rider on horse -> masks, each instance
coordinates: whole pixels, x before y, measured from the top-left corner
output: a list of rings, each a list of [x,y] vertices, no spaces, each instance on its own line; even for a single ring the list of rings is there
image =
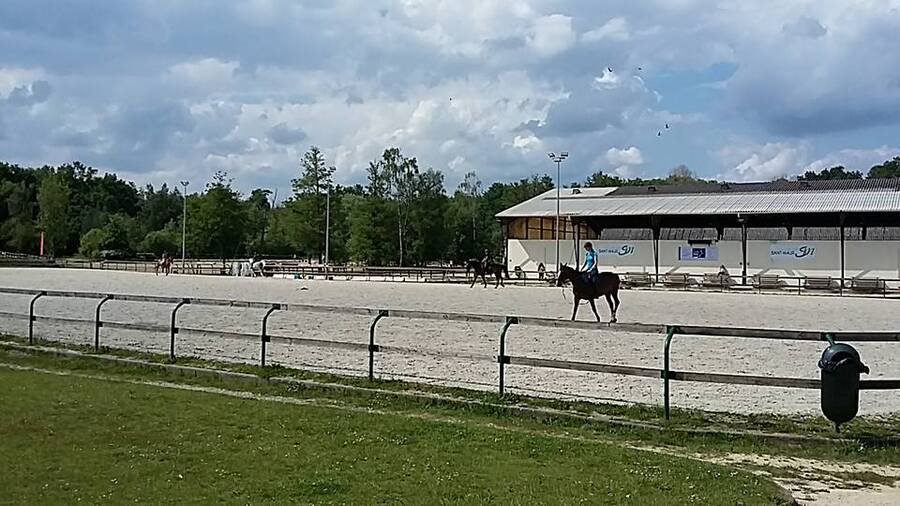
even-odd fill
[[[598,254],[593,248],[592,242],[586,242],[584,246],[585,252],[585,261],[582,270],[593,285],[599,281],[598,260]]]
[[[482,270],[487,271],[491,263],[491,257],[488,249],[486,247],[484,250],[483,256],[481,260]]]

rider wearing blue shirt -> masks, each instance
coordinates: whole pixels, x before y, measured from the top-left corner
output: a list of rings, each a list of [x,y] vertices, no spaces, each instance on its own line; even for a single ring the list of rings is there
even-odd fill
[[[584,244],[585,254],[585,258],[582,272],[586,272],[592,282],[596,282],[599,276],[598,267],[598,253],[594,250],[591,241]]]

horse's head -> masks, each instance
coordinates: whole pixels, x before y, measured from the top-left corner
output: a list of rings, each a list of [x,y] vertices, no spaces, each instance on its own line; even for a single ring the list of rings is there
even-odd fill
[[[577,276],[577,271],[571,267],[561,264],[559,267],[558,272],[556,286],[560,287],[565,285],[566,283],[574,281]]]

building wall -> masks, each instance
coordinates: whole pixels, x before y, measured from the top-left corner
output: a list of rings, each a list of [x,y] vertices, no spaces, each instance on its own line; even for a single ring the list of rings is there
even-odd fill
[[[763,272],[792,276],[815,275],[840,276],[840,241],[770,241],[752,240],[747,243],[749,275]],[[888,278],[900,278],[900,241],[845,241],[845,271],[847,277],[864,276]],[[725,265],[733,274],[742,272],[741,241],[715,241],[710,244],[718,249],[718,258],[706,260],[679,260],[679,247],[689,247],[688,241],[660,240],[659,260],[661,273],[677,271],[696,273],[717,271],[720,265]],[[654,272],[653,242],[649,240],[593,240],[593,245],[600,254],[601,267],[618,272]],[[555,271],[556,242],[552,240],[528,240],[510,239],[509,244],[509,269],[511,273],[517,266],[526,271],[536,271],[539,263],[543,263],[548,271]],[[563,263],[573,265],[577,263],[574,240],[560,241],[560,257]],[[813,254],[797,259],[801,247],[816,249]],[[783,253],[798,252],[795,256],[784,254],[773,257],[773,248]],[[578,260],[583,259],[583,251],[579,248]]]

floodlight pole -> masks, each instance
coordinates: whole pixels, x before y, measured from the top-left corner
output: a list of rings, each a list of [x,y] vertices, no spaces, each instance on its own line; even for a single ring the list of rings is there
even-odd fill
[[[556,203],[556,217],[555,228],[556,250],[556,268],[558,273],[560,265],[560,211],[561,189],[561,164],[568,156],[568,152],[562,152],[558,154],[551,152],[547,155],[557,166],[557,171],[556,188],[557,192]]]
[[[186,253],[186,206],[187,188],[190,182],[186,180],[183,180],[179,182],[183,188],[182,196],[183,200],[182,246],[182,259],[181,272],[183,275],[185,271]]]

